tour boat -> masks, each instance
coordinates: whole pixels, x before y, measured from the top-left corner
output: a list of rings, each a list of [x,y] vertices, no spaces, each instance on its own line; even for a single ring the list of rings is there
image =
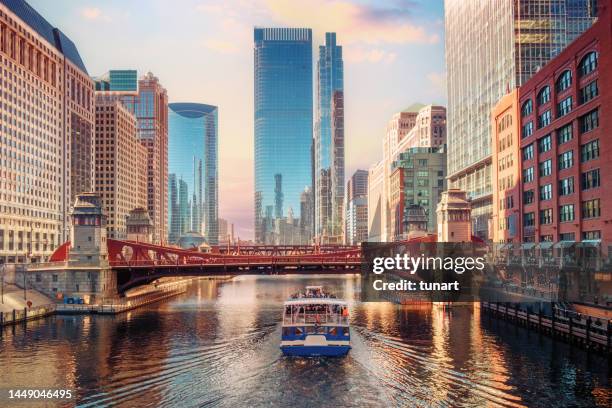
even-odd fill
[[[291,356],[345,356],[350,349],[350,332],[348,316],[348,308],[346,302],[324,292],[322,286],[307,286],[304,291],[290,297],[284,304],[281,344],[280,348],[284,355]]]

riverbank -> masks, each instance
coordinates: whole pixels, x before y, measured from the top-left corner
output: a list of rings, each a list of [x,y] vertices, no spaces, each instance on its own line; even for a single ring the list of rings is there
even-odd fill
[[[190,283],[197,280],[231,280],[233,276],[222,276],[209,278],[205,277],[173,279],[166,279],[147,285],[135,288],[127,292],[125,297],[104,300],[95,304],[68,304],[54,302],[49,298],[33,290],[27,291],[27,300],[33,302],[29,308],[23,297],[23,290],[16,287],[9,290],[6,294],[4,307],[0,312],[0,326],[8,325],[44,317],[54,314],[102,314],[113,315],[123,313],[143,306],[148,305],[185,293]],[[17,294],[21,294],[23,302],[20,303]]]

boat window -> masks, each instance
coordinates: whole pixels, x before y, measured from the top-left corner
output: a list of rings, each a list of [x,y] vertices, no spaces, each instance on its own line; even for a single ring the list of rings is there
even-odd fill
[[[315,326],[307,326],[306,329],[306,333],[308,334],[312,334],[316,333],[316,329]]]
[[[329,334],[333,336],[336,336],[337,334],[337,328],[335,327],[330,327],[329,330]]]
[[[295,327],[295,334],[298,335],[302,335],[303,333],[303,329],[300,327]]]
[[[348,327],[344,327],[342,332],[344,336],[349,336],[349,329]]]
[[[282,334],[284,336],[289,336],[293,333],[291,333],[291,328],[287,327],[285,327],[284,329],[283,327]]]

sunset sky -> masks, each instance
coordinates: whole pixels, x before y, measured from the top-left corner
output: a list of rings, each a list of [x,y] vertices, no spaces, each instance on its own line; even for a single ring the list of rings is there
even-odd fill
[[[351,1],[347,0],[251,0],[208,1],[198,0],[104,0],[92,1],[57,0],[29,0],[30,4],[75,42],[91,76],[99,75],[110,69],[137,69],[141,75],[151,70],[168,90],[170,102],[196,102],[217,105],[219,109],[219,216],[235,223],[237,235],[244,239],[253,239],[253,27],[308,27],[313,29],[314,48],[321,44],[326,31],[336,31],[338,43],[344,47],[346,177],[359,168],[366,169],[380,158],[384,127],[392,114],[416,102],[446,104],[442,0]],[[313,56],[319,53],[313,48]]]

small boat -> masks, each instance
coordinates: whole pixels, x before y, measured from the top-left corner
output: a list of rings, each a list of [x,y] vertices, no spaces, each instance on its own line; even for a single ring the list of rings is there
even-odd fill
[[[284,304],[284,311],[282,327],[282,335],[280,348],[284,355],[291,356],[345,356],[351,348],[350,343],[350,332],[348,316],[348,308],[346,302],[324,292],[322,286],[307,286],[304,293],[298,293],[290,297]]]

